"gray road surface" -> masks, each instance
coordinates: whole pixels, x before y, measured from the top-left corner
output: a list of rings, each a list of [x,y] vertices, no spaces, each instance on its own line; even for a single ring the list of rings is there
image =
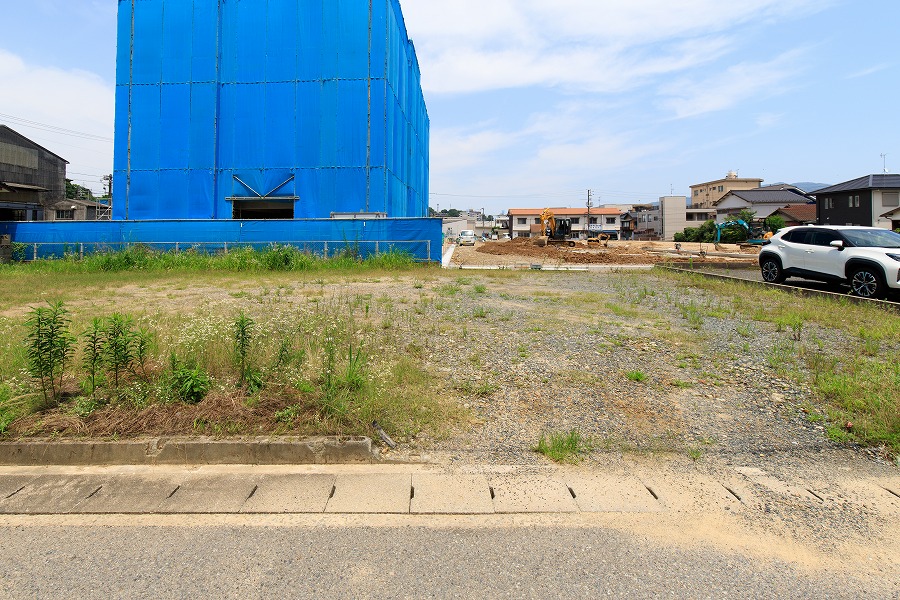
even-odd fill
[[[207,526],[79,527],[9,527],[0,529],[0,595],[4,598],[296,598],[319,597],[354,598],[639,598],[898,598],[897,580],[866,581],[801,570],[783,564],[701,549],[687,551],[663,546],[602,527],[486,527],[478,524],[446,528],[391,526],[253,526],[250,518],[245,523]]]

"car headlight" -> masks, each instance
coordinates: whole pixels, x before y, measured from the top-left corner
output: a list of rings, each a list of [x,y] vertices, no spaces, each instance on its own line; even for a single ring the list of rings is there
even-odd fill
[[[896,261],[900,262],[900,254],[893,254],[889,253],[886,255]]]

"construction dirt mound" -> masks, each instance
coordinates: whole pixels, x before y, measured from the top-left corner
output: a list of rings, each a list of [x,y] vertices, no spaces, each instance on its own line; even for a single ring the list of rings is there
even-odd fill
[[[486,243],[477,248],[477,252],[497,256],[515,256],[569,264],[606,264],[613,265],[654,264],[685,260],[678,257],[645,251],[642,247],[634,245],[627,247],[590,248],[583,243],[574,247],[564,246],[554,246],[538,247],[531,238],[517,238],[506,242]],[[716,262],[716,259],[706,258],[707,262]],[[694,262],[698,262],[695,257]]]

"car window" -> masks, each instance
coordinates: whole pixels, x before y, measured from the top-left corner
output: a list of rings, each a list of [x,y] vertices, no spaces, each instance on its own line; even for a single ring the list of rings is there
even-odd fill
[[[842,231],[843,235],[855,246],[864,247],[900,248],[900,234],[888,230],[876,229],[850,229]]]
[[[796,229],[783,236],[783,239],[790,242],[800,244],[804,244],[811,243],[806,241],[809,233],[812,231],[808,229]]]
[[[839,235],[834,231],[822,230],[811,230],[806,237],[806,243],[810,245],[823,246],[830,246],[831,242],[841,239]]]

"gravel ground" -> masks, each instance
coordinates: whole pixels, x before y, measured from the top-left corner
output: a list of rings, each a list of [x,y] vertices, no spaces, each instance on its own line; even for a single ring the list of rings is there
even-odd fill
[[[809,421],[804,410],[815,400],[809,387],[778,371],[772,348],[791,344],[790,331],[776,331],[775,325],[736,317],[730,301],[678,284],[658,273],[563,273],[550,272],[478,273],[455,279],[459,292],[439,297],[436,303],[451,329],[425,345],[434,349],[426,357],[430,367],[447,378],[455,397],[476,415],[475,425],[444,440],[408,439],[401,456],[424,454],[450,464],[481,463],[531,465],[545,464],[545,459],[531,450],[543,433],[576,430],[593,441],[597,449],[592,460],[604,460],[604,450],[673,452],[694,456],[714,455],[738,462],[758,463],[762,458],[800,452],[815,454],[838,449],[824,434],[823,425]],[[842,348],[844,334],[837,330],[808,325],[803,334],[824,347]],[[692,305],[704,315],[691,324],[686,317],[685,307]],[[435,290],[446,289],[446,281],[433,286]],[[422,336],[426,326],[412,333]],[[637,371],[647,379],[638,383]]]

